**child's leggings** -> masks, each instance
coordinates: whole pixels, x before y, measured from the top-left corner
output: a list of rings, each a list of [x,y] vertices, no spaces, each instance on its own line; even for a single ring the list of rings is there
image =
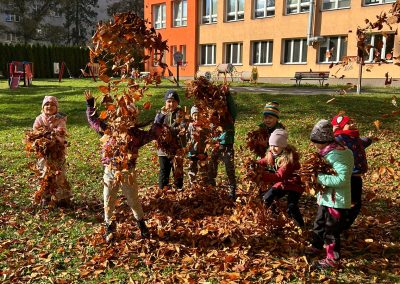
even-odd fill
[[[270,190],[264,194],[262,198],[266,206],[266,207],[270,207],[273,203],[274,200],[277,200],[287,195],[287,212],[289,215],[291,217],[296,221],[299,226],[304,226],[304,221],[301,213],[299,209],[298,204],[301,194],[295,191],[278,189],[273,187]]]
[[[312,246],[319,249],[323,249],[325,244],[327,252],[327,257],[329,258],[340,259],[340,247],[341,249],[340,235],[343,230],[347,217],[348,213],[348,209],[343,209],[333,208],[321,205],[318,208],[317,216],[314,222]],[[329,253],[328,248],[333,248]]]
[[[123,179],[122,183],[116,182],[114,184],[115,178],[115,171],[109,169],[106,165],[104,172],[103,180],[104,182],[104,188],[103,192],[104,200],[104,208],[105,220],[106,224],[110,224],[114,213],[115,205],[118,191],[120,186],[122,189],[122,193],[127,198],[127,202],[131,209],[136,220],[138,221],[143,218],[143,211],[142,206],[139,200],[138,193],[138,187],[136,177],[136,173],[134,169],[133,169],[126,173],[124,173],[122,177]]]
[[[214,186],[216,182],[215,180],[217,176],[218,172],[218,163],[221,159],[225,165],[226,173],[228,177],[229,185],[230,189],[236,190],[236,178],[235,174],[234,155],[234,151],[233,144],[229,144],[225,145],[220,145],[218,149],[212,151],[211,158],[209,162],[209,183]]]

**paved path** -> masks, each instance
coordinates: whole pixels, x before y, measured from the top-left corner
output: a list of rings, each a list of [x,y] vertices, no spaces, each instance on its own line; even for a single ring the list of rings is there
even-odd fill
[[[274,94],[297,95],[322,95],[320,94],[331,95],[338,94],[340,88],[335,89],[315,88],[299,88],[291,87],[293,88],[281,87],[243,87],[235,86],[230,88],[232,89],[232,90],[240,93],[241,92],[250,92],[265,93]]]

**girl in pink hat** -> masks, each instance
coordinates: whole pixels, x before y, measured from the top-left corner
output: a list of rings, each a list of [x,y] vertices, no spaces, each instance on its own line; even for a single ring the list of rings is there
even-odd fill
[[[43,193],[41,203],[43,206],[53,202],[59,206],[65,206],[69,204],[71,196],[71,188],[66,178],[65,159],[66,142],[65,138],[67,133],[66,128],[66,116],[58,111],[58,101],[56,97],[52,96],[45,96],[42,105],[42,113],[36,117],[33,127],[34,130],[44,132],[48,132],[50,139],[54,139],[54,142],[57,143],[57,153],[50,153],[44,157],[38,159],[37,168],[41,174],[41,179],[54,179],[52,184],[56,187],[50,190]]]

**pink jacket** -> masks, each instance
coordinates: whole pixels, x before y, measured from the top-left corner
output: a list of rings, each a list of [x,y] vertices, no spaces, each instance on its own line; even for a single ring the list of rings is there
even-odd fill
[[[49,116],[48,116],[43,113],[38,116],[37,116],[33,125],[33,129],[36,130],[40,128],[45,128],[49,130],[49,131],[53,131],[57,132],[62,140],[66,139],[65,138],[66,132],[66,120],[67,120],[66,116],[60,113],[57,113],[53,115]]]

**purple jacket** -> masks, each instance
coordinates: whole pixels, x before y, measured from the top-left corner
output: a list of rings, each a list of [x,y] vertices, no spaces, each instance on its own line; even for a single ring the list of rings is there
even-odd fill
[[[366,137],[364,138],[350,136],[350,135],[341,134],[339,135],[335,135],[335,140],[343,144],[349,148],[353,153],[354,159],[354,163],[353,174],[363,174],[367,172],[368,168],[367,160],[366,156],[365,149],[366,148],[371,145],[372,141],[371,139]]]
[[[158,123],[154,123],[149,131],[143,130],[137,127],[130,128],[128,132],[131,140],[128,143],[128,147],[130,155],[131,153],[128,163],[128,168],[130,169],[135,168],[139,150],[139,148],[153,140],[155,140],[157,131],[163,127]],[[94,99],[92,99],[87,101],[87,106],[86,113],[88,122],[91,128],[93,128],[98,134],[102,135],[107,126],[106,122],[100,119],[95,111],[94,104]],[[103,146],[102,153],[103,151],[102,160],[103,165],[108,165],[114,160],[104,155],[104,154],[112,143],[114,143],[114,139],[109,139]]]

